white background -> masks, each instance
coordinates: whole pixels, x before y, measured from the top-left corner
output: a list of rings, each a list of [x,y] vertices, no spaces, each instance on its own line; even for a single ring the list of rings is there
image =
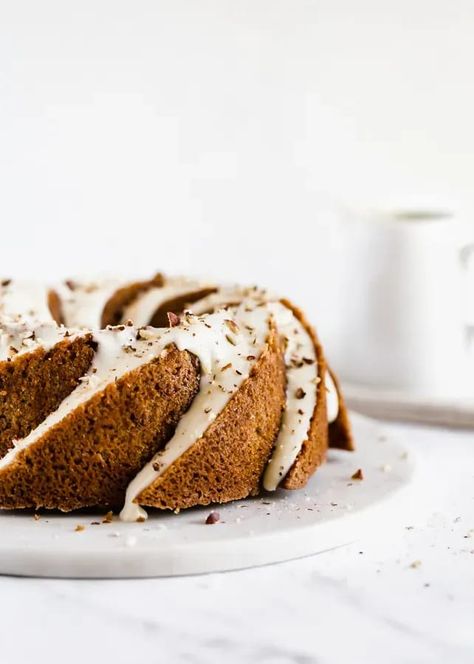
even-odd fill
[[[209,274],[276,287],[319,314],[324,338],[341,322],[333,287],[343,266],[338,263],[337,206],[397,204],[401,201],[442,200],[469,207],[473,199],[474,147],[473,117],[474,3],[470,0],[262,0],[22,1],[0,0],[0,266],[4,275],[49,277],[90,271],[147,272],[157,269]]]

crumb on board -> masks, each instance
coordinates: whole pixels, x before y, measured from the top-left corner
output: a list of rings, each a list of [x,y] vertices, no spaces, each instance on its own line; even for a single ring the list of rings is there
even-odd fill
[[[212,525],[218,523],[220,520],[220,516],[218,512],[214,511],[212,511],[207,517],[205,523],[208,525]]]

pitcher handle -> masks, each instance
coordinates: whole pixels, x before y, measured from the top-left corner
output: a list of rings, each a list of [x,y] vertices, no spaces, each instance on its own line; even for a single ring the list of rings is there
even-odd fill
[[[466,294],[472,303],[470,307],[468,307],[469,315],[465,321],[467,341],[470,348],[474,348],[474,289],[466,288]],[[469,243],[460,248],[459,254],[460,262],[463,270],[467,273],[471,263],[472,258],[474,255],[474,243]]]
[[[464,269],[468,269],[470,263],[471,257],[474,253],[474,242],[465,245],[461,247],[459,255],[461,263]]]

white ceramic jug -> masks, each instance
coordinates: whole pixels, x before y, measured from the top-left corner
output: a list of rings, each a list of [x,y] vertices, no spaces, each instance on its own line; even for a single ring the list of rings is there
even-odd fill
[[[468,297],[474,299],[474,292],[468,293],[466,273],[473,246],[474,231],[454,213],[435,210],[401,210],[392,212],[377,212],[364,214],[346,224],[344,242],[343,286],[340,305],[344,328],[343,341],[339,351],[339,364],[343,377],[349,382],[361,385],[407,391],[428,396],[474,395],[474,373],[471,359],[468,321]]]

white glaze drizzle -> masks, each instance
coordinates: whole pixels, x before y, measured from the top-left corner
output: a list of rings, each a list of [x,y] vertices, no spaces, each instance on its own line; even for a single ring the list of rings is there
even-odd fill
[[[7,323],[21,323],[35,325],[46,322],[53,322],[53,318],[49,309],[48,302],[48,295],[49,289],[43,285],[33,282],[17,280],[4,280],[0,285],[0,324]]]
[[[149,324],[154,314],[163,303],[176,297],[192,293],[208,286],[209,285],[180,277],[175,278],[167,278],[165,284],[160,287],[153,287],[144,292],[139,294],[131,304],[125,308],[123,315],[123,321],[131,320],[136,326],[144,326]]]
[[[268,294],[268,292],[257,287],[244,287],[235,285],[231,286],[220,287],[215,293],[210,294],[190,305],[189,308],[194,314],[199,315],[216,310],[220,308],[238,304],[244,301],[252,302],[255,304],[266,303],[273,300],[278,301],[278,296],[273,297]]]
[[[201,374],[199,391],[189,409],[182,417],[174,434],[163,450],[159,451],[140,471],[127,488],[125,503],[120,516],[123,521],[135,521],[140,518],[147,518],[147,514],[137,503],[138,496],[159,477],[185,452],[198,440],[202,437],[209,426],[218,416],[249,375],[252,367],[264,348],[269,329],[269,310],[264,307],[252,308],[243,304],[238,307],[208,315],[201,319],[193,316],[188,318],[190,324],[187,330],[180,326],[173,328],[170,332],[173,341],[180,350],[188,350],[199,358],[201,365]],[[232,320],[237,324],[238,328],[233,327]]]
[[[317,399],[318,371],[317,359],[314,344],[312,339],[302,324],[296,317],[291,310],[280,303],[271,303],[269,306],[274,314],[279,332],[286,339],[285,360],[287,381],[286,394],[286,401],[280,429],[271,458],[268,463],[263,478],[263,487],[270,492],[276,489],[293,464],[301,449],[303,443],[307,438]]]
[[[12,361],[24,354],[35,351],[41,348],[47,351],[61,341],[67,338],[71,342],[76,336],[78,331],[59,326],[54,323],[47,323],[36,325],[21,323],[6,323],[2,322],[0,326],[0,361]]]
[[[329,371],[327,371],[325,377],[325,381],[327,404],[327,412],[328,422],[331,423],[335,422],[339,414],[339,397],[337,389],[333,379]]]
[[[101,326],[101,321],[104,308],[108,301],[120,287],[124,287],[125,283],[115,279],[105,279],[96,281],[86,282],[72,281],[72,288],[65,283],[59,284],[56,288],[61,300],[62,310],[65,325],[70,327],[99,329]]]

